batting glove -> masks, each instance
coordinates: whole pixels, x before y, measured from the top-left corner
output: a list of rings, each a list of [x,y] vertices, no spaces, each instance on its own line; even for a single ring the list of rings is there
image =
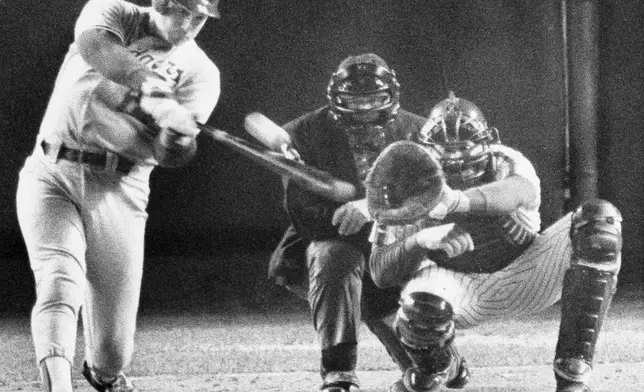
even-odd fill
[[[167,128],[162,128],[157,136],[158,142],[162,148],[171,149],[183,148],[188,147],[194,138],[194,137],[184,135]]]
[[[127,85],[135,91],[139,92],[143,95],[172,97],[174,94],[174,83],[151,70],[144,67],[132,71],[127,77]]]
[[[164,97],[157,97],[149,95],[142,95],[140,102],[140,106],[142,110],[151,116],[156,124],[161,128],[166,128],[186,136],[195,137],[200,132],[193,114],[173,99]]]

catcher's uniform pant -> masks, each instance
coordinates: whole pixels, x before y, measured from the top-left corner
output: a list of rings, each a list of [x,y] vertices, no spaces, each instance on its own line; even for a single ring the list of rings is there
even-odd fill
[[[439,296],[451,304],[454,310],[456,326],[460,328],[467,328],[475,326],[486,320],[501,316],[515,316],[531,314],[544,310],[559,300],[562,292],[564,273],[571,265],[571,248],[570,235],[571,213],[556,222],[539,235],[528,249],[512,263],[500,271],[483,274],[456,272],[436,265],[428,261],[404,287],[403,296],[413,292],[426,292]]]
[[[38,363],[49,356],[60,356],[72,361],[75,350],[78,314],[82,306],[87,361],[104,375],[116,375],[131,359],[142,274],[144,235],[149,188],[148,182],[151,168],[137,166],[127,175],[95,168],[64,160],[55,161],[37,148],[33,155],[27,159],[20,173],[17,194],[17,210],[20,226],[27,248],[36,286],[36,299],[31,318],[32,332]]]

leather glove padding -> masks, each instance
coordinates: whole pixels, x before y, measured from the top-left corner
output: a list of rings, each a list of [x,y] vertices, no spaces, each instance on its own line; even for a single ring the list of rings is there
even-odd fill
[[[385,148],[376,159],[367,177],[366,190],[369,212],[374,220],[383,224],[399,225],[412,223],[425,216],[437,205],[441,198],[445,183],[443,172],[438,160],[434,157],[428,148],[410,141],[398,141]]]

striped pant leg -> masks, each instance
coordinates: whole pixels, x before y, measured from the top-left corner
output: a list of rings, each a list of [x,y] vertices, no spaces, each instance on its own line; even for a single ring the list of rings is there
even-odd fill
[[[490,319],[501,316],[519,316],[540,312],[560,300],[564,274],[570,265],[571,249],[569,233],[570,227],[570,215],[566,215],[543,232],[526,251],[511,264],[502,270],[489,274],[464,273],[450,270],[433,264],[420,270],[414,278],[405,286],[403,294],[419,291],[429,292],[443,298],[453,306],[457,328],[468,328]]]

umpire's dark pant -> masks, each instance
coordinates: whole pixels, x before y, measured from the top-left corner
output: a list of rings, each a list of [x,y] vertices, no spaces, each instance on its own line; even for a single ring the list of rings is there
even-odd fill
[[[314,325],[322,350],[321,367],[322,378],[328,371],[341,371],[354,370],[357,363],[357,342],[361,316],[361,304],[362,280],[366,263],[364,251],[347,242],[335,240],[312,241],[307,247],[306,256],[308,280],[301,285],[292,285],[287,287],[299,296],[308,300]]]
[[[377,288],[366,272],[366,260],[368,253],[369,243],[361,248],[347,241],[333,240],[312,241],[307,249],[308,285],[289,288],[309,301],[314,327],[317,332],[322,351],[321,366],[322,373],[335,370],[354,370],[357,363],[357,348],[358,334],[361,320],[365,322],[371,331],[378,337],[401,368],[407,366],[406,354],[399,348],[399,344],[392,330],[381,319],[396,310],[399,296],[399,288],[383,290]]]
[[[313,241],[307,249],[308,280],[309,284],[308,297],[313,319],[314,327],[318,334],[322,350],[342,344],[357,344],[358,333],[361,317],[361,309],[360,304],[362,288],[362,279],[365,267],[365,257],[363,253],[350,243],[335,240]]]

